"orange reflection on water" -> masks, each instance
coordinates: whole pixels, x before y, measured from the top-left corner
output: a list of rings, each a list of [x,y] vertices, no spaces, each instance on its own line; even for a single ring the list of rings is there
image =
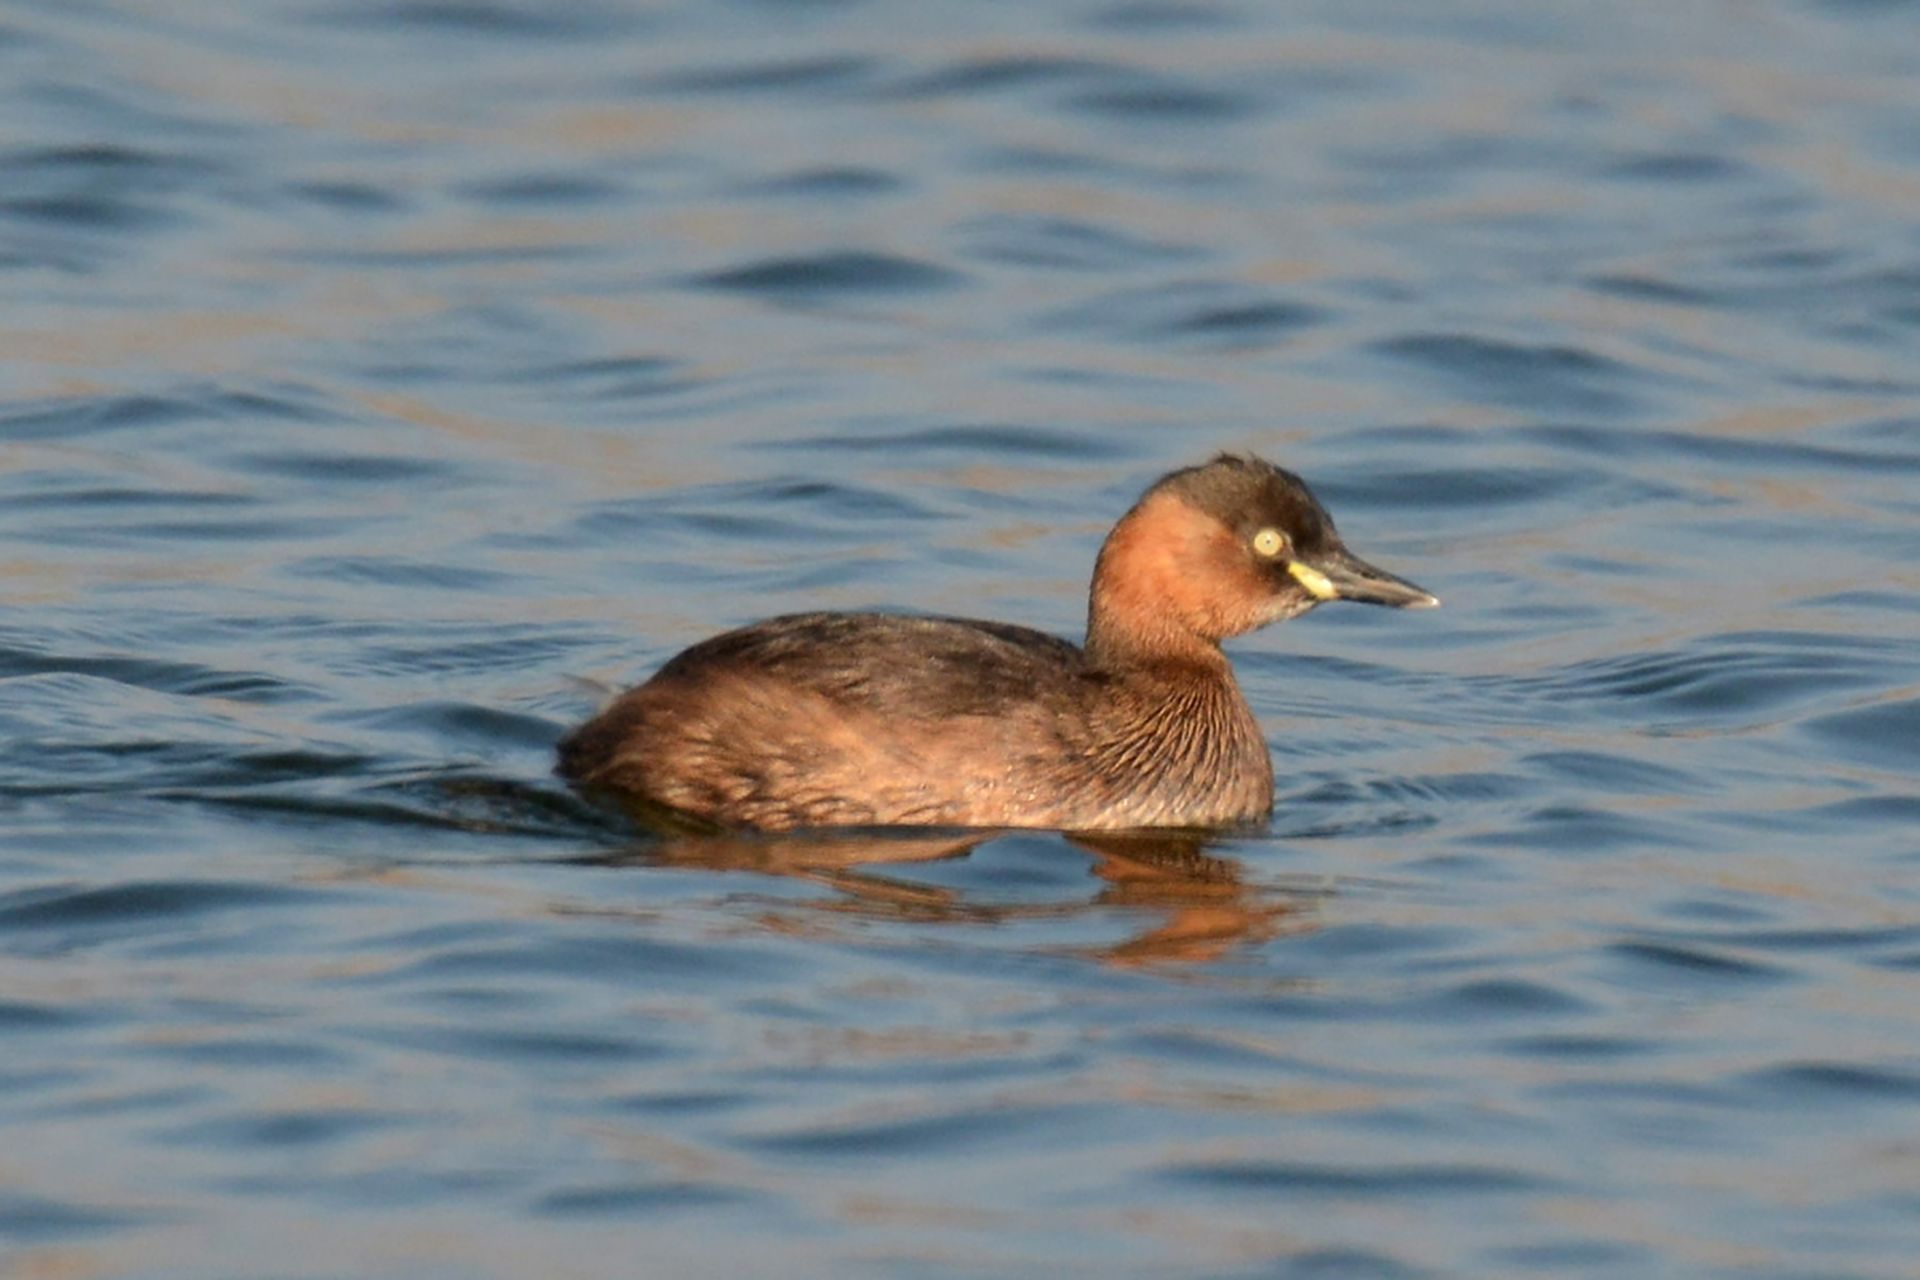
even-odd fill
[[[871,831],[806,833],[666,833],[656,842],[612,855],[606,861],[784,876],[829,887],[838,895],[811,910],[880,920],[996,924],[1022,919],[1117,913],[1143,925],[1117,941],[1086,951],[1104,963],[1123,966],[1205,962],[1283,934],[1305,932],[1318,926],[1311,898],[1248,882],[1240,861],[1209,851],[1218,836],[1197,831],[1063,833],[1070,849],[1088,853],[1099,888],[1092,896],[1039,903],[983,900],[963,889],[886,875],[886,867],[964,857],[1004,831]],[[806,931],[806,921],[782,914],[766,918],[764,926],[785,932]]]

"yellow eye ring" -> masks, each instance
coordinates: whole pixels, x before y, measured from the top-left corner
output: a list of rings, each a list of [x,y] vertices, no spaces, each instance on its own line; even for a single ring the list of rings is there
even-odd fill
[[[1257,554],[1265,558],[1275,558],[1285,551],[1288,545],[1287,535],[1277,529],[1269,527],[1260,529],[1252,538],[1252,546]]]

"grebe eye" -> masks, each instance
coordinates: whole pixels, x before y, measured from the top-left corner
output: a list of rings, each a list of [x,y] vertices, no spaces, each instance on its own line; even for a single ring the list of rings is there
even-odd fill
[[[1288,540],[1285,534],[1276,528],[1262,528],[1253,536],[1252,545],[1257,554],[1266,558],[1273,558],[1279,555],[1287,548]]]

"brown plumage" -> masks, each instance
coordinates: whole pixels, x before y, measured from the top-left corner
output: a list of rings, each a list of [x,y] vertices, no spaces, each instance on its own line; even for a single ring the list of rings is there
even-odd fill
[[[1095,563],[1086,648],[1025,628],[992,622],[870,613],[813,613],[776,618],[695,644],[560,743],[560,772],[577,783],[720,825],[765,828],[884,825],[1092,829],[1231,825],[1260,819],[1271,807],[1273,784],[1267,748],[1218,642],[1340,597],[1400,606],[1437,604],[1432,596],[1349,555],[1326,514],[1299,477],[1257,459],[1224,455],[1161,478],[1115,526]]]

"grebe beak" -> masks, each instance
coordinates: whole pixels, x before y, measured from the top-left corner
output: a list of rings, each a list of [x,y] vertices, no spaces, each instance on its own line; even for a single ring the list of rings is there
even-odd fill
[[[1333,552],[1317,555],[1312,563],[1296,560],[1287,565],[1288,572],[1318,599],[1325,601],[1338,599],[1401,608],[1436,608],[1441,602],[1437,597],[1410,582],[1377,568],[1341,548]]]

